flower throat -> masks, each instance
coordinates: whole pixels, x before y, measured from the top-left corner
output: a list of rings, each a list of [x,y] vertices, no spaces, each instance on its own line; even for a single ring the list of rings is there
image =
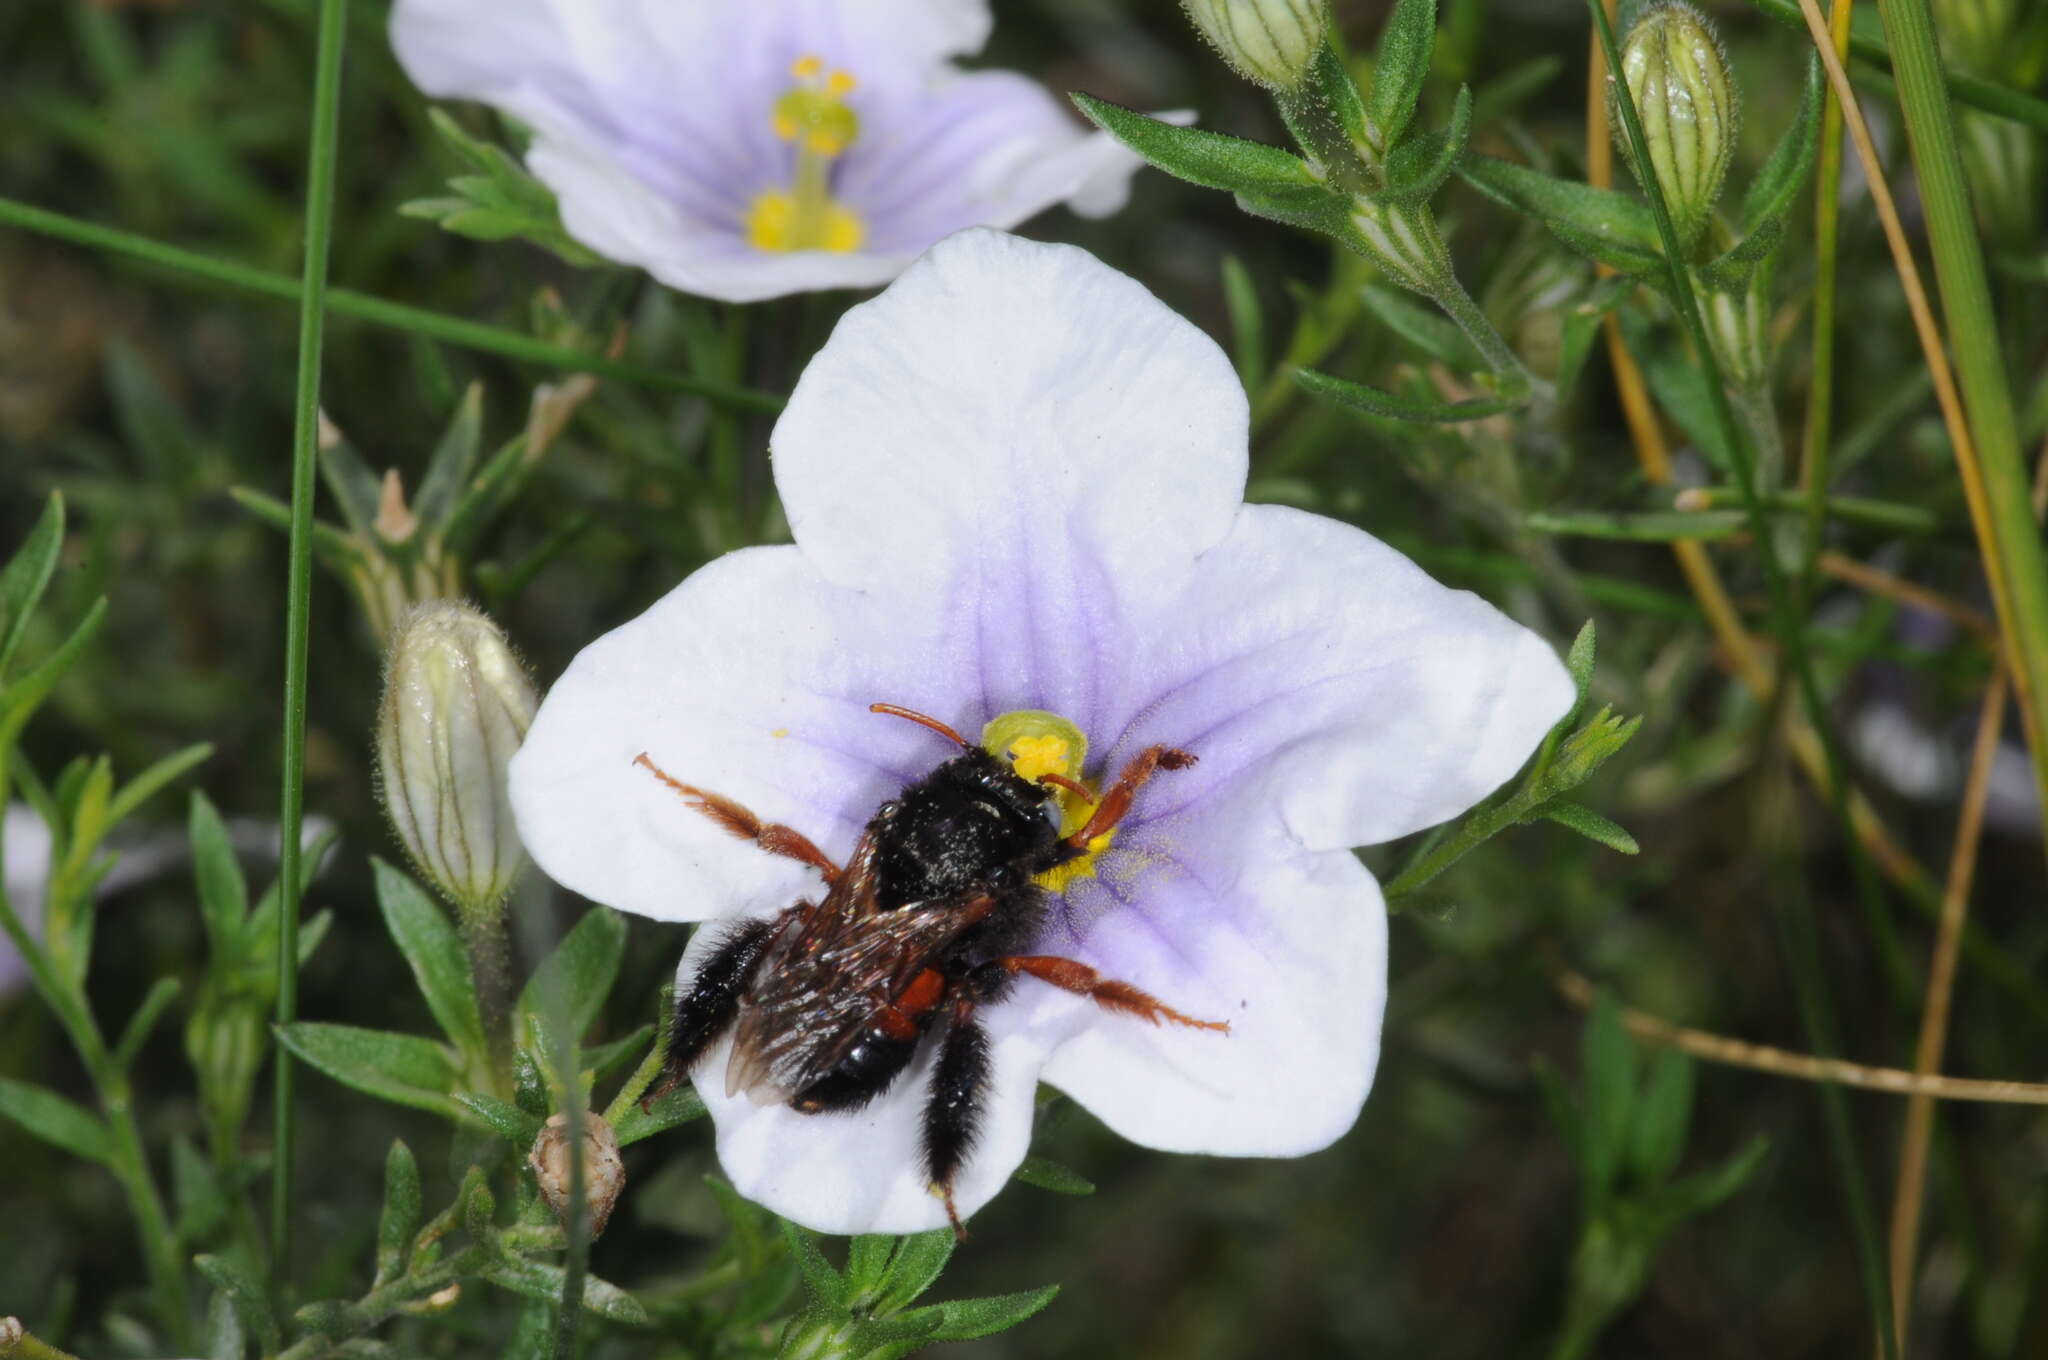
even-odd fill
[[[865,227],[857,215],[829,195],[830,164],[858,139],[860,119],[843,98],[855,88],[855,79],[844,70],[827,70],[819,56],[805,56],[793,63],[792,74],[798,82],[775,102],[771,118],[777,137],[795,146],[796,158],[792,181],[788,189],[770,189],[756,196],[745,219],[749,243],[760,250],[779,252],[814,250],[842,253],[858,250],[865,238]]]

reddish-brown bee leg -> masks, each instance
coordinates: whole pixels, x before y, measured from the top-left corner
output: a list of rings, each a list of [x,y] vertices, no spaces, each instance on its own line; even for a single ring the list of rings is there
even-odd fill
[[[1115,782],[1097,804],[1087,824],[1065,840],[1064,844],[1075,851],[1085,849],[1091,841],[1113,829],[1128,811],[1138,791],[1158,769],[1177,770],[1193,765],[1198,757],[1178,749],[1155,745],[1147,748],[1127,764]]]
[[[997,961],[1011,974],[1024,973],[1065,990],[1088,997],[1106,1009],[1134,1016],[1153,1024],[1168,1022],[1191,1028],[1229,1033],[1230,1023],[1198,1020],[1182,1013],[1128,983],[1104,977],[1091,967],[1074,960],[1056,956],[1010,956]]]
[[[840,877],[840,868],[803,834],[782,824],[764,822],[746,807],[726,797],[685,784],[661,769],[643,752],[635,758],[634,764],[645,768],[657,779],[684,797],[689,806],[709,817],[738,838],[754,840],[767,853],[793,859],[818,869],[829,884]]]

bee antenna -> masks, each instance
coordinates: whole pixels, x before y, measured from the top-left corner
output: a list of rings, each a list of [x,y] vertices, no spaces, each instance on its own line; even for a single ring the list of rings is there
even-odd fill
[[[899,717],[920,725],[952,741],[963,748],[968,748],[971,744],[953,728],[945,723],[928,715],[898,705],[877,702],[869,706],[869,712]]]

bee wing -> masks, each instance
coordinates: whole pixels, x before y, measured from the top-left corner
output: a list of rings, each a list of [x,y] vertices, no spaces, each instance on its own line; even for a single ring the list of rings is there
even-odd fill
[[[771,947],[741,1010],[727,1072],[727,1095],[747,1090],[760,1104],[782,1102],[832,1069],[935,954],[988,913],[989,899],[909,905],[892,911],[862,910],[857,894],[834,891]]]

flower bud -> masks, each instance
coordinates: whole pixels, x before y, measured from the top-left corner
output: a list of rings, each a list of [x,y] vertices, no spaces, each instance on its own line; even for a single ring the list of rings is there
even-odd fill
[[[501,905],[524,861],[507,796],[507,764],[525,736],[537,706],[537,694],[501,631],[483,613],[463,603],[433,602],[416,608],[398,624],[389,653],[376,742],[381,791],[390,820],[419,872],[467,917],[489,916]]]
[[[1621,68],[1638,113],[1651,162],[1680,239],[1689,246],[1705,224],[1719,194],[1734,147],[1738,109],[1736,94],[1719,41],[1705,16],[1682,0],[1667,0],[1648,8],[1631,28],[1621,49]],[[1611,83],[1608,102],[1611,129],[1638,182],[1649,188],[1643,167],[1636,163]]]
[[[585,1112],[582,1127],[585,1201],[592,1239],[602,1234],[623,1188],[625,1176],[616,1135],[610,1124],[597,1114]],[[570,1210],[570,1180],[572,1171],[565,1115],[555,1114],[548,1120],[532,1147],[528,1161],[541,1194],[566,1229]]]
[[[1325,39],[1327,0],[1182,0],[1188,16],[1217,52],[1241,75],[1265,86],[1291,89],[1298,86]]]

